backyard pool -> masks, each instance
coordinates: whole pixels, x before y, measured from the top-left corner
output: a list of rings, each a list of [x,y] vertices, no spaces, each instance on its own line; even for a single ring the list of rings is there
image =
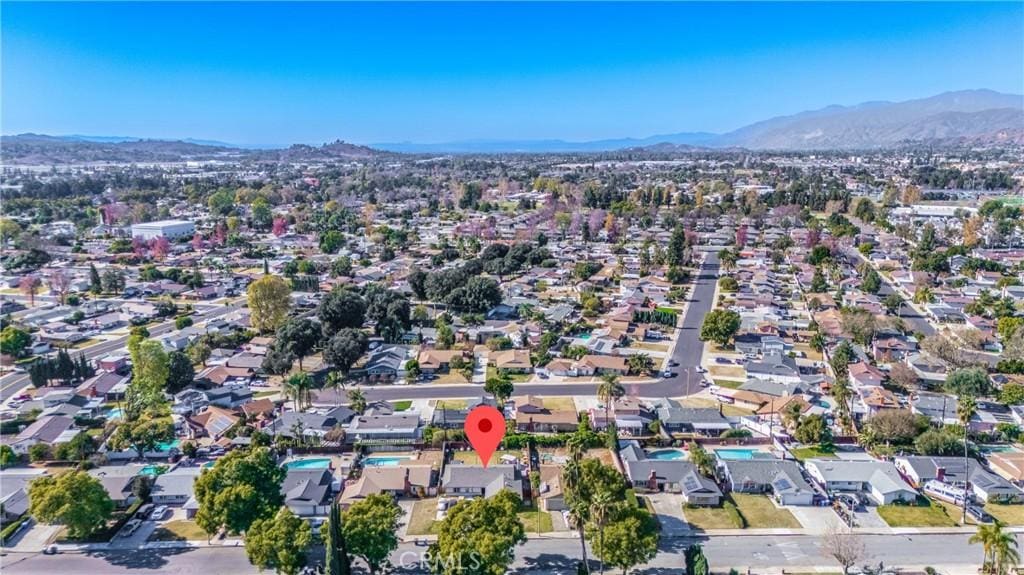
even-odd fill
[[[395,466],[399,465],[401,461],[410,459],[410,456],[369,456],[362,461],[363,465],[368,467],[389,466]]]
[[[774,456],[756,449],[719,449],[714,452],[719,459],[726,460],[740,460],[763,459],[774,459]]]
[[[147,465],[142,468],[139,473],[142,475],[157,476],[162,474],[168,470],[167,466],[161,465]]]
[[[309,469],[326,468],[330,467],[331,462],[331,458],[311,458],[307,459],[300,459],[291,461],[284,464],[285,469]]]
[[[106,418],[111,420],[118,419],[122,418],[122,411],[120,407],[116,407],[109,409],[106,413]]]
[[[175,439],[168,442],[161,442],[156,445],[155,452],[166,452],[179,447],[180,443],[180,439]]]
[[[679,450],[670,449],[666,450],[653,451],[647,454],[648,459],[659,460],[680,460],[686,458],[686,454]]]

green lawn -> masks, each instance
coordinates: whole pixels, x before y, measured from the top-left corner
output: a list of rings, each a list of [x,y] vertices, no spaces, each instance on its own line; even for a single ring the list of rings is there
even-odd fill
[[[989,503],[985,505],[984,510],[1003,523],[1016,526],[1024,525],[1024,504],[1005,504]]]
[[[795,458],[802,462],[808,459],[821,458],[834,458],[834,450],[823,450],[816,446],[811,446],[805,447],[791,449],[790,452]]]
[[[154,530],[149,539],[151,541],[175,541],[204,540],[208,539],[208,534],[199,527],[194,521],[186,520],[175,520],[166,523],[160,527]]]
[[[405,411],[409,409],[412,405],[412,400],[401,400],[392,402],[392,404],[394,411]]]
[[[533,533],[545,533],[553,531],[553,524],[551,516],[548,512],[542,511],[522,511],[517,514],[524,527],[526,532]]]
[[[558,410],[575,411],[576,407],[573,398],[569,397],[548,397],[542,399],[544,407],[550,410]]]
[[[529,373],[510,373],[506,375],[511,382],[526,382],[530,380],[533,375]],[[486,373],[486,379],[496,378],[500,376],[495,366],[488,365]]]
[[[257,392],[253,394],[254,399],[258,399],[272,396],[280,394],[280,391],[274,390],[272,391],[263,391]]]
[[[437,498],[418,500],[414,505],[409,517],[408,522],[407,535],[424,535],[436,533],[436,523],[435,519],[437,510]]]
[[[731,496],[748,528],[802,528],[801,524],[788,510],[777,507],[767,496],[760,495],[733,493]]]
[[[717,507],[683,507],[683,514],[687,522],[699,530],[726,529],[743,529],[743,520],[735,507],[727,504]]]
[[[437,400],[435,406],[436,409],[449,409],[453,410],[466,409],[467,407],[467,400]]]
[[[913,505],[884,505],[877,507],[878,513],[887,524],[892,527],[947,527],[956,526],[957,522],[951,518],[943,507],[931,503],[926,500]]]
[[[733,389],[737,389],[745,383],[744,381],[737,381],[718,379],[713,379],[716,386],[723,387]]]

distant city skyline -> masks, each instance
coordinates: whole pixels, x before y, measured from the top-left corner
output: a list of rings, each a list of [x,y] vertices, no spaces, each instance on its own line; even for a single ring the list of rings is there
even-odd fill
[[[146,3],[72,4],[5,2],[2,23],[2,133],[25,132],[213,140],[242,145],[317,144],[338,139],[359,143],[518,139],[595,140],[691,131],[726,132],[760,120],[836,104],[849,105],[875,100],[906,100],[954,90],[982,88],[1017,94],[1024,92],[1024,5],[1020,3],[847,3],[515,4]]]

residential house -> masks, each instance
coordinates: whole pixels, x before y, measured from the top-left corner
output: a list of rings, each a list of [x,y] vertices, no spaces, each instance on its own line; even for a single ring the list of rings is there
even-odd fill
[[[899,471],[892,463],[873,460],[834,460],[812,459],[805,462],[805,468],[810,476],[829,492],[852,492],[863,493],[876,503],[880,505],[892,503],[896,501],[914,502],[918,494],[900,475]]]
[[[718,505],[723,495],[714,481],[700,474],[695,465],[685,460],[666,460],[648,459],[644,451],[631,441],[619,454],[624,466],[627,478],[634,488],[654,492],[662,491],[681,494],[685,503],[691,505]]]
[[[669,433],[690,433],[716,437],[732,427],[728,420],[723,415],[720,408],[664,407],[657,410],[657,415],[663,429]]]
[[[529,373],[533,370],[529,351],[524,349],[512,349],[490,353],[490,361],[498,372],[502,374],[514,374]]]
[[[968,473],[964,473],[965,468],[964,459],[959,457],[905,456],[897,456],[893,462],[903,475],[916,487],[920,488],[930,481],[936,481],[964,489],[965,480],[969,480],[971,492],[979,501],[986,502],[1019,503],[1024,497],[1024,493],[1006,479],[986,469],[976,459],[969,459],[967,467]]]
[[[40,443],[50,447],[71,441],[79,431],[74,425],[74,420],[69,417],[57,415],[42,416],[19,433],[9,444],[16,454],[25,455],[33,445]]]
[[[460,465],[452,464],[445,467],[441,482],[441,488],[443,493],[450,496],[473,497],[491,497],[506,488],[522,498],[524,487],[524,479],[518,466],[507,464],[490,465],[486,467],[474,465]]]
[[[397,498],[430,496],[436,493],[434,482],[435,470],[429,465],[403,465],[397,468],[391,467],[365,467],[362,471],[359,479],[348,484],[344,489],[339,501],[344,508],[373,494],[385,493]]]
[[[575,365],[575,370],[579,376],[589,376],[609,374],[624,376],[628,374],[629,369],[626,357],[622,356],[598,355],[588,355],[582,357]]]
[[[419,437],[420,418],[418,413],[368,414],[352,418],[346,429],[346,441],[351,442],[380,439],[415,439]]]
[[[287,473],[281,487],[285,505],[295,514],[302,517],[325,515],[329,512],[331,501],[333,476],[330,468],[288,468]]]
[[[753,459],[749,460],[722,460],[719,464],[726,482],[731,491],[742,493],[761,493],[770,494],[779,505],[810,505],[814,502],[815,490],[804,477],[800,465],[794,461],[773,459]]]

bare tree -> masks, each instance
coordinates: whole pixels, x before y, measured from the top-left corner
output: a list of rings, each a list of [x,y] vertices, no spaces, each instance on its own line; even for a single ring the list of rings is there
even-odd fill
[[[48,275],[47,282],[51,293],[57,297],[61,305],[65,304],[70,288],[70,280],[66,274],[61,270],[57,270]]]
[[[844,575],[848,575],[849,569],[866,557],[866,546],[860,537],[853,533],[852,529],[842,527],[832,523],[826,530],[823,539],[822,550],[839,563]]]

